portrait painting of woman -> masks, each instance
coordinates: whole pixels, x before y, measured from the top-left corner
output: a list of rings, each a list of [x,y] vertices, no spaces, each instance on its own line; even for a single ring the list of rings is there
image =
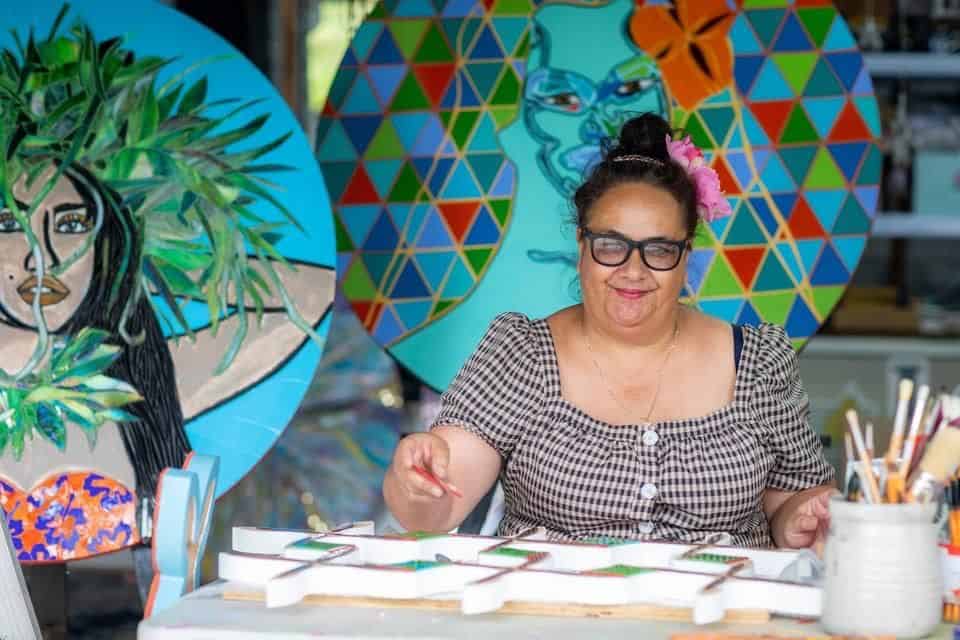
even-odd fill
[[[274,169],[253,164],[287,141],[287,136],[243,148],[269,117],[234,99],[231,108],[254,119],[240,126],[207,105],[207,79],[169,79],[167,58],[135,55],[119,38],[99,40],[82,19],[65,29],[66,13],[61,11],[48,37],[5,55],[18,63],[0,69],[0,137],[9,153],[3,162],[0,209],[0,460],[0,499],[21,561],[61,561],[121,549],[148,537],[159,473],[167,467],[180,467],[193,448],[187,426],[275,375],[307,345],[320,342],[333,296],[334,276],[320,243],[316,263],[282,255],[284,236],[305,233],[263,176]],[[251,455],[258,446],[236,421],[231,440],[212,453],[224,457]],[[22,96],[9,90],[17,86],[30,87]]]

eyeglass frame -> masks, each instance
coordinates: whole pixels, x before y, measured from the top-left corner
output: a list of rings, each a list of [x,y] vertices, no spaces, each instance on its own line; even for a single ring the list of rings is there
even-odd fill
[[[642,240],[634,240],[615,232],[595,232],[586,227],[580,227],[580,233],[588,242],[591,257],[597,264],[608,267],[619,267],[628,262],[635,250],[639,251],[640,258],[644,265],[651,270],[664,272],[676,269],[682,260],[684,252],[692,248],[690,239],[678,240],[672,240],[664,238],[650,238]],[[598,238],[607,238],[621,241],[629,245],[623,261],[613,264],[609,264],[601,261],[596,257],[594,241]],[[676,246],[679,250],[676,261],[673,266],[666,268],[655,267],[648,263],[645,253],[645,246],[656,244]]]

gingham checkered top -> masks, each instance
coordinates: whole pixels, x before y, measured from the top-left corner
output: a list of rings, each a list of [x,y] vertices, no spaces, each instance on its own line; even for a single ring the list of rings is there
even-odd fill
[[[823,456],[821,444],[808,423],[809,403],[799,378],[796,355],[783,329],[771,324],[743,328],[743,343],[732,402],[703,417],[618,427],[594,418],[563,399],[554,342],[547,322],[512,313],[498,316],[442,398],[442,407],[434,425],[456,425],[473,432],[498,451],[504,460],[501,476],[505,497],[505,514],[497,533],[508,536],[532,525],[545,526],[551,539],[659,539],[698,542],[716,534],[729,545],[761,547],[772,545],[768,523],[761,509],[764,488],[797,491],[832,481],[834,472]]]

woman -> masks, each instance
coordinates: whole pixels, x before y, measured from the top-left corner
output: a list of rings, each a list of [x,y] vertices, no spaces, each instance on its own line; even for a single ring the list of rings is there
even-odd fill
[[[384,495],[391,510],[404,527],[442,532],[456,527],[500,476],[507,508],[498,533],[506,536],[532,525],[544,526],[553,539],[581,539],[603,537],[699,541],[718,538],[739,546],[810,546],[825,526],[833,472],[823,458],[819,442],[807,422],[808,404],[798,376],[796,356],[783,329],[772,325],[734,327],[679,304],[690,249],[703,208],[719,205],[717,187],[684,168],[693,155],[689,146],[677,150],[666,121],[650,113],[626,122],[618,141],[574,194],[579,251],[578,270],[583,302],[536,321],[514,313],[499,316],[443,397],[443,407],[431,431],[402,439],[385,480]],[[418,464],[463,491],[459,499],[413,470]]]

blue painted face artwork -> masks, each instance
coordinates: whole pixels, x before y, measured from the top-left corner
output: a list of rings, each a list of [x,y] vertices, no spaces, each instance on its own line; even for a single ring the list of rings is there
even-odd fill
[[[561,264],[569,283],[577,260],[574,235],[565,223],[569,217],[571,197],[589,171],[600,158],[604,141],[617,136],[623,124],[632,117],[645,112],[654,112],[668,117],[670,104],[659,69],[654,60],[632,43],[625,29],[633,4],[619,1],[600,8],[585,9],[571,5],[551,5],[538,10],[533,17],[532,41],[519,118],[501,134],[501,141],[510,158],[517,163],[521,178],[516,211],[518,217],[536,217],[540,224],[562,230],[562,242],[551,242],[551,234],[538,233],[526,239],[528,264]],[[583,33],[616,34],[620,37],[599,38],[587,56],[582,48],[565,45],[583,37]],[[561,289],[572,304],[578,295],[564,284]],[[535,157],[536,170],[529,166]]]
[[[579,300],[576,269],[577,253],[576,234],[571,223],[571,196],[583,178],[583,172],[598,160],[603,138],[616,134],[627,118],[648,110],[667,115],[669,99],[657,65],[629,39],[626,28],[634,6],[632,0],[616,0],[601,7],[551,3],[532,14],[531,48],[524,67],[524,84],[517,117],[497,133],[497,140],[517,172],[517,185],[509,227],[495,259],[475,289],[459,304],[455,313],[437,319],[391,348],[391,355],[420,373],[434,387],[444,389],[479,340],[488,319],[497,312],[520,311],[532,317],[546,316]],[[585,55],[584,34],[604,34],[590,39],[589,54]],[[430,353],[440,345],[447,357],[438,359]]]
[[[654,112],[666,115],[667,98],[659,72],[653,60],[644,54],[638,54],[612,66],[604,78],[597,83],[575,70],[555,68],[544,66],[530,72],[524,90],[524,124],[538,145],[537,158],[541,171],[562,195],[571,196],[586,174],[600,158],[604,140],[616,136],[624,123],[639,113]],[[549,65],[549,49],[552,44],[549,32],[541,26],[539,47],[543,50],[543,58]]]

